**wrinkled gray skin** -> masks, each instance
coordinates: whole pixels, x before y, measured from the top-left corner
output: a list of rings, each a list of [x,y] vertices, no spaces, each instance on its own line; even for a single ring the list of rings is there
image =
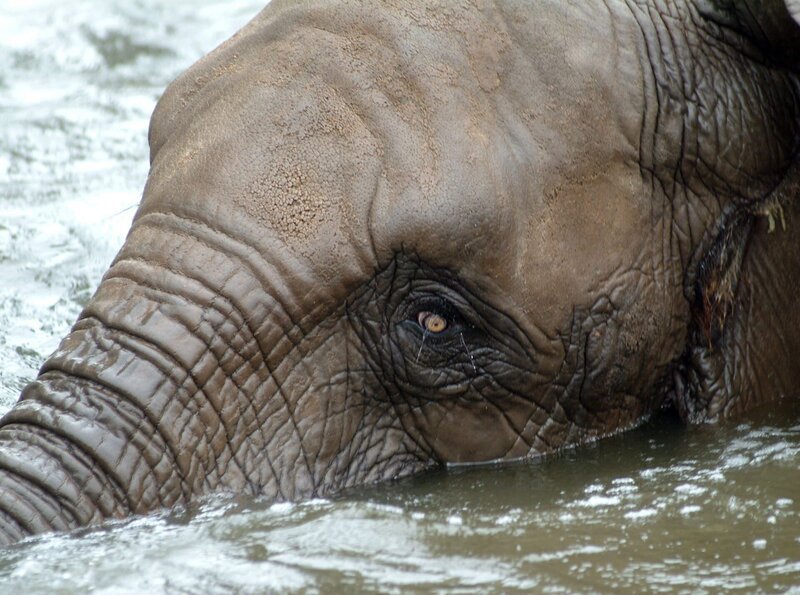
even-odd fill
[[[579,0],[435,2],[426,1],[274,1],[252,23],[173,82],[157,106],[150,128],[152,169],[129,237],[88,307],[0,428],[0,541],[8,543],[33,532],[72,528],[179,504],[218,490],[263,495],[279,500],[330,494],[340,488],[408,475],[440,464],[527,458],[631,428],[661,408],[674,407],[687,422],[715,421],[776,397],[796,398],[800,382],[795,356],[800,350],[798,210],[800,95],[798,27],[783,1]]]

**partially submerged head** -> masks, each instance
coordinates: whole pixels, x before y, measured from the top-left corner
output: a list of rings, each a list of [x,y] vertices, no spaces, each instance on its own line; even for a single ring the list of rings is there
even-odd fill
[[[753,59],[759,47],[742,32],[721,51],[720,3],[474,2],[454,10],[448,2],[286,2],[275,0],[248,26],[177,79],[161,98],[150,128],[152,170],[130,236],[83,316],[4,423],[57,426],[59,439],[95,451],[112,487],[95,483],[98,518],[182,502],[219,488],[294,499],[441,465],[529,457],[604,436],[639,423],[667,401],[677,382],[695,383],[684,394],[717,385],[706,374],[720,335],[709,333],[708,346],[696,344],[695,304],[717,297],[701,279],[734,279],[764,192],[777,184],[793,157],[798,135],[796,76]],[[69,480],[42,471],[39,481],[58,490]],[[713,264],[711,276],[695,272]]]

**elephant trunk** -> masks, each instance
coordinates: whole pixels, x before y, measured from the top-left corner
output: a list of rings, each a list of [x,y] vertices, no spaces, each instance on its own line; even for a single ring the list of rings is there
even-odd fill
[[[145,344],[106,327],[95,320],[83,319],[45,365],[39,378],[24,389],[19,403],[3,418],[0,437],[0,541],[13,541],[25,535],[55,529],[62,530],[99,522],[106,518],[121,517],[141,509],[146,502],[160,501],[167,505],[181,500],[182,485],[176,469],[169,469],[171,456],[148,414],[146,401],[154,386],[145,377],[133,375],[156,363],[138,361],[134,351]]]
[[[316,485],[309,466],[299,463],[303,456],[302,433],[292,419],[294,390],[282,386],[301,357],[291,353],[298,329],[264,288],[266,271],[260,270],[225,237],[206,228],[186,233],[186,222],[164,214],[140,218],[97,292],[70,333],[44,365],[37,380],[26,387],[17,405],[0,421],[0,542],[12,542],[27,534],[71,528],[188,502],[191,497],[218,490],[265,494],[280,500],[313,493]]]
[[[146,510],[158,504],[169,505],[182,501],[186,491],[177,454],[154,417],[158,408],[167,406],[164,389],[175,380],[174,364],[164,352],[142,337],[93,317],[86,317],[79,322],[44,366],[38,379],[24,389],[19,403],[4,417],[0,431],[0,540],[12,541],[27,534],[55,529],[64,530]]]

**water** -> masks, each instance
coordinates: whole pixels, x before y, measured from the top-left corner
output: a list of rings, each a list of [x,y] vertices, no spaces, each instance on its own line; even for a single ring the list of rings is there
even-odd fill
[[[440,472],[396,483],[353,491],[331,500],[272,506],[262,502],[223,496],[188,510],[163,513],[74,534],[40,536],[0,552],[0,592],[120,593],[159,592],[252,593],[301,591],[465,592],[720,591],[800,592],[800,406],[791,403],[727,427],[685,428],[666,416],[628,434],[533,464]],[[0,362],[0,411],[8,408],[75,318],[124,238],[147,172],[146,127],[156,99],[170,79],[248,20],[260,7],[258,2],[184,2],[83,0],[79,3],[0,0]]]

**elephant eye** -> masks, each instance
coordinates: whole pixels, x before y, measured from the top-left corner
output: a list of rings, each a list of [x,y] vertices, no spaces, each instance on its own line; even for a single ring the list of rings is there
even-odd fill
[[[447,319],[436,313],[428,311],[422,311],[417,314],[417,322],[423,330],[434,335],[443,333],[450,325]]]

